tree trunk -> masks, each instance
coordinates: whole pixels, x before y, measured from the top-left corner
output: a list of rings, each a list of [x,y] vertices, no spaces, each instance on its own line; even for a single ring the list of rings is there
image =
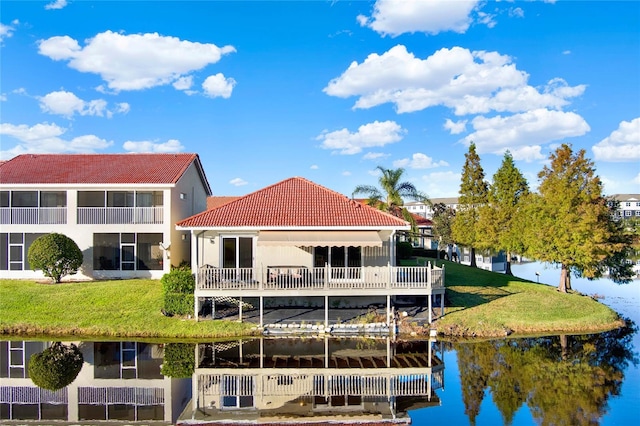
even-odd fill
[[[507,251],[506,256],[506,262],[505,275],[508,275],[513,276],[513,274],[511,270],[511,253]]]
[[[473,267],[477,267],[476,260],[475,252],[475,248],[471,247],[470,252],[470,266]]]
[[[561,271],[559,287],[558,288],[560,292],[567,293],[567,291],[571,288],[570,283],[569,268],[568,270],[567,266],[563,263],[561,267]]]
[[[563,360],[567,360],[568,354],[568,340],[566,335],[560,335],[559,338],[560,338],[561,350],[561,356]]]

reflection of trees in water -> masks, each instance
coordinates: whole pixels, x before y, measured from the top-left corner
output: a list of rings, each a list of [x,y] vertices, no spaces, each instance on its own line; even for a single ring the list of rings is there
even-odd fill
[[[453,343],[453,347],[457,352],[465,412],[469,418],[471,425],[475,423],[486,390],[490,390],[494,403],[502,415],[505,424],[511,424],[518,409],[524,404],[529,407],[534,418],[542,425],[587,425],[598,424],[600,419],[607,411],[607,402],[610,396],[619,395],[624,376],[624,370],[631,363],[638,365],[638,354],[632,351],[632,338],[638,328],[632,326],[594,335],[560,336],[489,341],[477,343]]]
[[[76,378],[82,368],[83,360],[82,354],[76,345],[72,343],[68,347],[59,342],[54,342],[50,347],[39,353],[33,354],[30,359],[29,368],[29,376],[35,385],[41,388],[53,391],[61,389],[72,383]]]

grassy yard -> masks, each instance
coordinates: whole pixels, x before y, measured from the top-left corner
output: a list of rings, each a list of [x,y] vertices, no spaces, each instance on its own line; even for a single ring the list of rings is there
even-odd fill
[[[192,319],[166,317],[161,314],[162,294],[160,281],[139,279],[56,284],[44,284],[31,281],[0,280],[0,333],[14,335],[162,338],[195,339],[248,335],[253,332],[253,325],[221,320],[196,322]],[[509,334],[571,333],[608,330],[624,325],[614,311],[589,297],[577,293],[561,294],[553,287],[445,261],[437,260],[437,266],[445,265],[447,294],[445,316],[435,323],[438,333],[450,336],[502,336]]]
[[[181,338],[210,338],[245,335],[250,333],[252,325],[228,321],[206,321],[196,322],[190,319],[163,316],[161,312],[162,302],[162,288],[159,280],[138,279],[134,280],[103,281],[54,284],[46,284],[23,280],[0,280],[0,333],[15,335],[82,336],[90,337],[100,336]]]
[[[445,315],[435,323],[438,332],[447,335],[484,336],[498,336],[512,333],[517,334],[534,334],[554,332],[584,332],[609,330],[624,325],[617,313],[605,305],[589,297],[575,292],[567,294],[561,293],[554,287],[498,273],[494,273],[446,261],[438,261],[438,266],[445,264],[445,281],[447,289]]]

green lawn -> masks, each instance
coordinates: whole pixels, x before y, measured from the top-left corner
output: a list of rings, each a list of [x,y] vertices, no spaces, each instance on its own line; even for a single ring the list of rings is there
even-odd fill
[[[221,320],[196,322],[192,319],[163,316],[160,311],[162,306],[161,281],[141,279],[54,284],[37,283],[32,281],[0,280],[0,333],[14,335],[117,337],[196,339],[249,335],[254,332],[253,325]],[[445,261],[437,260],[438,266],[445,265],[445,277],[447,290],[445,316],[434,323],[439,333],[451,336],[501,336],[512,333],[518,334],[569,333],[609,330],[624,325],[615,312],[592,298],[575,293],[561,294],[553,287]]]
[[[193,319],[166,317],[161,314],[162,300],[162,287],[159,280],[138,279],[134,280],[101,281],[54,284],[46,284],[23,280],[0,280],[0,332],[4,334],[20,335],[79,336],[155,337],[168,338],[209,338],[245,335],[251,332],[252,325],[228,321],[201,321],[196,323]]]
[[[445,283],[447,290],[445,316],[436,322],[437,331],[446,335],[491,336],[503,335],[511,333],[522,334],[557,332],[577,332],[604,331],[624,325],[617,313],[605,305],[588,296],[573,292],[566,294],[561,293],[554,287],[522,279],[446,261],[438,261],[438,266],[445,264]]]

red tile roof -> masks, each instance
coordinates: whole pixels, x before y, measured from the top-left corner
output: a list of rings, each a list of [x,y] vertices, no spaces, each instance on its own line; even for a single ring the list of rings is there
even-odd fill
[[[176,183],[191,164],[196,161],[205,186],[210,194],[210,189],[205,177],[197,154],[179,153],[181,154],[25,154],[17,156],[3,164],[0,168],[0,183],[5,184],[167,184]]]
[[[207,210],[208,210],[219,207],[229,202],[234,201],[242,197],[238,196],[211,196],[207,198]]]
[[[243,227],[270,228],[290,227],[313,228],[368,227],[387,227],[408,229],[408,225],[404,220],[362,204],[343,195],[300,177],[293,177],[267,187],[212,209],[178,222],[178,226],[188,228],[220,228]]]

